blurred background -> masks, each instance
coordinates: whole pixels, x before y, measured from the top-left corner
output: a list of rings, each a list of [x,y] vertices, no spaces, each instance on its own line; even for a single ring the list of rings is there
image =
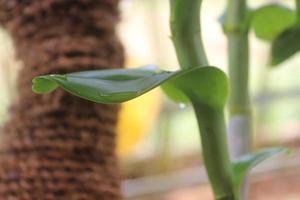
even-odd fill
[[[201,160],[201,149],[198,130],[192,109],[188,106],[172,103],[157,89],[150,93],[123,105],[118,126],[118,152],[124,180],[122,186],[125,199],[145,200],[152,199],[175,200],[208,200],[213,199]],[[300,154],[298,150],[300,146],[300,54],[298,54],[288,61],[276,68],[272,68],[268,64],[270,46],[263,41],[256,39],[252,32],[250,36],[251,52],[251,76],[250,85],[254,114],[254,149],[270,146],[287,146],[293,149],[293,154],[289,156],[279,156],[260,165],[254,170],[250,179],[251,187],[251,199],[260,200],[300,200]],[[126,49],[127,67],[136,67],[148,64],[155,64],[164,69],[171,70],[178,70],[178,65],[170,38],[168,19],[169,15],[169,0],[123,0],[120,6],[122,20],[118,28],[119,35]],[[211,0],[203,3],[202,21],[204,42],[210,64],[221,68],[226,72],[227,55],[226,40],[218,20],[225,7],[225,1]],[[18,70],[22,67],[22,63],[16,59],[12,42],[7,34],[1,28],[0,38],[0,125],[9,117],[8,107],[17,94],[15,87],[15,82]],[[253,7],[272,2],[271,0],[251,0],[249,6]],[[283,0],[279,2],[293,7],[293,0]]]

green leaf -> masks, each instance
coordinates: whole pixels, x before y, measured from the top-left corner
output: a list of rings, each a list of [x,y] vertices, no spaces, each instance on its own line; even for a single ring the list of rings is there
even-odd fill
[[[196,96],[199,100],[208,105],[217,106],[223,106],[225,103],[228,91],[227,80],[226,76],[220,69],[213,67],[200,67],[174,72],[162,71],[152,67],[145,67],[134,69],[122,69],[100,70],[80,72],[63,75],[51,75],[39,76],[33,79],[33,91],[37,93],[47,93],[52,91],[59,86],[68,92],[76,96],[98,103],[119,103],[133,99],[160,85],[162,85],[167,94],[172,98],[180,102],[188,102],[188,98]]]
[[[284,6],[277,4],[273,4],[269,5],[266,5],[259,8],[253,11],[252,10],[251,19],[251,25],[254,29],[255,33],[257,37],[264,40],[271,41],[273,40],[281,33],[286,29],[294,24],[296,19],[294,11]]]
[[[300,28],[296,27],[293,27],[288,29],[278,36],[272,44],[271,53],[271,63],[272,65],[276,65],[280,64],[288,59],[298,52],[300,49]]]
[[[243,182],[248,172],[254,167],[263,161],[277,154],[281,153],[288,152],[287,148],[278,147],[276,148],[268,148],[260,151],[256,153],[246,155],[235,161],[233,163],[234,178],[235,190],[237,194],[239,193],[241,185]]]
[[[177,74],[177,72],[160,71],[156,67],[150,66],[134,69],[121,69],[101,70],[87,71],[67,74],[65,75],[52,75],[40,76],[33,79],[33,91],[37,93],[44,93],[51,92],[59,86],[73,95],[98,103],[118,103],[130,100],[145,93],[146,92],[158,86],[164,81]]]
[[[193,68],[187,71],[180,73],[180,75],[176,76],[168,81],[164,83],[163,88],[173,88],[175,92],[175,90],[180,90],[183,92],[179,95],[185,95],[191,100],[195,100],[199,103],[213,107],[223,107],[226,102],[228,94],[228,82],[226,74],[221,70],[215,67],[200,67],[198,68]],[[177,95],[179,93],[173,92]],[[177,99],[173,97],[176,100],[181,99],[179,98]]]
[[[173,85],[173,84],[163,84],[162,87],[163,90],[166,95],[172,100],[178,103],[189,103],[190,101],[186,95],[185,95],[183,91],[182,91],[178,88]]]

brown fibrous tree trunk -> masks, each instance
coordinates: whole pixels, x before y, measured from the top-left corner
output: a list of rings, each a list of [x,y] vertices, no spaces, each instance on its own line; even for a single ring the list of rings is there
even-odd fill
[[[118,0],[0,0],[0,22],[10,33],[14,41],[18,57],[24,62],[18,81],[18,100],[12,105],[10,119],[2,130],[0,141],[0,200],[41,200],[45,199],[62,200],[115,200],[120,198],[120,187],[119,176],[115,151],[115,129],[118,107],[110,105],[101,105],[85,101],[59,90],[51,94],[43,95],[34,94],[31,90],[31,81],[33,77],[41,74],[73,72],[80,70],[101,69],[119,67],[123,65],[123,49],[115,34],[115,26],[119,19],[118,10]]]

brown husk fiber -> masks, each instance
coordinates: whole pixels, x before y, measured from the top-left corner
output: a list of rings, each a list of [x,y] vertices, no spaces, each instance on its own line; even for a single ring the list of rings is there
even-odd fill
[[[118,12],[118,0],[0,0],[0,22],[11,34],[14,40],[18,56],[24,63],[24,67],[21,71],[18,82],[18,101],[12,105],[10,119],[1,132],[0,145],[0,199],[7,200],[111,200],[120,199],[120,186],[118,168],[115,153],[115,129],[118,107],[110,105],[101,105],[88,102],[72,96],[60,90],[46,95],[36,95],[31,90],[31,81],[33,77],[41,74],[73,72],[73,71],[119,67],[123,65],[123,49],[115,33],[115,26],[119,19]]]

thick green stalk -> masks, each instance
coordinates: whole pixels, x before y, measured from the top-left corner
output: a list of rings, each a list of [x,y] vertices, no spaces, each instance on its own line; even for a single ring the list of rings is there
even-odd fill
[[[228,38],[229,66],[230,89],[229,106],[230,119],[229,130],[229,140],[232,158],[237,158],[247,153],[249,153],[251,145],[251,116],[248,83],[249,72],[248,31],[246,23],[247,13],[246,0],[229,0],[224,27],[225,32]]]
[[[193,105],[197,118],[199,126],[202,144],[204,162],[205,164],[210,182],[217,200],[235,200],[233,192],[232,171],[232,167],[230,162],[226,140],[226,125],[225,127],[223,108],[215,109],[198,101],[193,98]],[[173,42],[175,47],[179,63],[182,69],[200,66],[207,66],[208,64],[207,58],[202,43],[200,30],[200,9],[202,0],[170,0],[171,6],[171,29]]]
[[[252,135],[252,121],[250,105],[248,84],[249,70],[249,55],[248,38],[247,15],[247,9],[246,0],[229,0],[225,18],[224,30],[228,38],[229,66],[229,82],[230,86],[229,109],[230,118],[228,136],[229,140],[230,154],[232,159],[236,159],[250,152],[251,151]],[[247,199],[248,188],[246,182],[242,188],[240,199]]]
[[[181,68],[185,69],[187,68],[203,66],[207,66],[208,64],[207,58],[204,50],[201,36],[200,21],[200,16],[199,16],[202,0],[170,0],[171,15],[170,20],[171,32],[172,36],[171,37],[175,48],[179,63]]]
[[[229,158],[227,141],[226,134],[226,127],[224,117],[223,108],[216,109],[211,107],[197,102],[193,102],[195,112],[199,126],[201,135],[201,139],[203,151],[203,156],[209,179],[213,189],[215,196],[216,200],[233,200],[235,199],[233,191],[232,173],[231,163]]]

